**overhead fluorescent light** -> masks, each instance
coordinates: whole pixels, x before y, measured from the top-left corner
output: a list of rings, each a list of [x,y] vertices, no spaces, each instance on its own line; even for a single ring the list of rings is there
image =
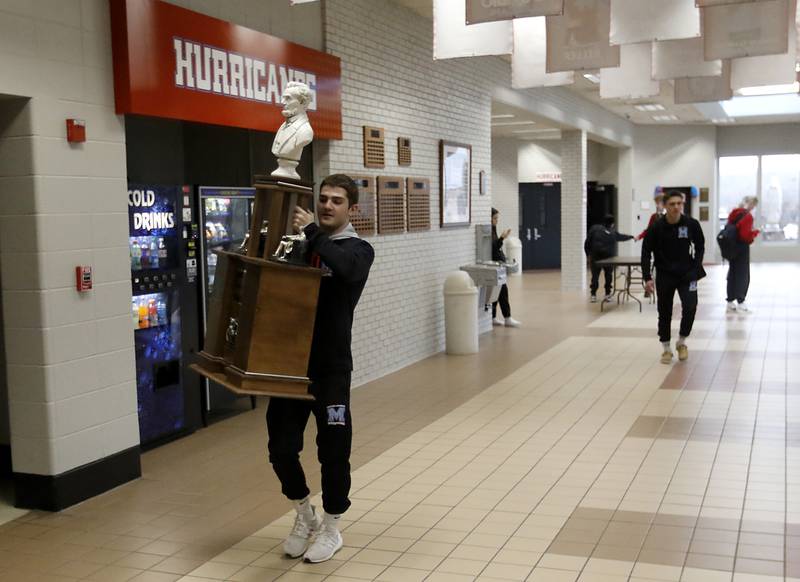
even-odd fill
[[[600,84],[600,77],[594,74],[588,73],[583,75],[584,78],[595,84]]]
[[[634,108],[639,111],[663,111],[666,109],[663,105],[656,103],[651,103],[649,104],[643,104],[635,105]]]
[[[537,123],[533,121],[514,121],[512,122],[499,122],[490,124],[493,127],[514,126],[525,125],[534,125]]]
[[[512,114],[493,114],[495,115],[491,115],[491,119],[504,119],[512,118],[516,117]]]
[[[511,132],[517,134],[522,133],[549,133],[559,131],[561,130],[550,128],[552,129],[538,129],[518,130],[514,130]]]
[[[712,117],[711,122],[715,124],[726,124],[735,123],[735,118],[727,117],[725,118],[713,118]]]
[[[664,122],[671,121],[678,121],[679,119],[676,115],[670,114],[666,115],[657,115],[651,116],[654,121]]]
[[[748,87],[743,87],[737,90],[736,94],[743,96],[774,95],[789,94],[800,92],[800,82],[793,82],[795,83],[780,85],[771,85]]]

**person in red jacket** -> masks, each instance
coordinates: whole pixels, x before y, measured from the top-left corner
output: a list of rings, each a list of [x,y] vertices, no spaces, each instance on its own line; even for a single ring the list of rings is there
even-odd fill
[[[651,215],[647,226],[636,238],[637,241],[643,240],[649,228],[653,225],[655,221],[664,216],[664,194],[658,194],[654,199],[656,206],[656,211]]]
[[[753,228],[754,220],[751,211],[758,205],[758,198],[754,196],[745,196],[739,207],[731,211],[728,218],[728,223],[733,223],[738,220],[736,224],[740,248],[736,257],[729,261],[729,269],[727,277],[727,312],[733,312],[739,311],[746,312],[752,311],[745,302],[750,282],[750,246],[761,231]]]

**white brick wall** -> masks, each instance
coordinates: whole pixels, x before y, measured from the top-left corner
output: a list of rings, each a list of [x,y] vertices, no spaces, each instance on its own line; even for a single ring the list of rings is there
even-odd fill
[[[485,58],[432,61],[432,22],[389,0],[351,0],[328,2],[324,13],[327,51],[342,58],[343,141],[333,141],[321,156],[321,173],[342,172],[428,177],[431,181],[431,231],[426,233],[370,237],[376,251],[376,261],[358,310],[354,327],[354,384],[361,384],[419,360],[444,349],[444,331],[442,285],[446,274],[475,261],[474,224],[490,222],[491,197],[478,195],[478,172],[484,170],[492,184],[490,120],[492,87],[509,82],[509,66],[499,59]],[[472,227],[439,230],[439,139],[472,144]],[[362,166],[362,125],[384,127],[386,138],[386,169],[370,172]],[[411,167],[397,167],[396,137],[411,137],[413,162]],[[483,331],[490,327],[488,315],[480,318]]]
[[[562,291],[579,291],[586,288],[587,278],[585,257],[583,251],[583,244],[586,234],[586,215],[587,147],[586,132],[581,130],[562,131],[562,173],[561,196],[561,280]]]
[[[519,205],[518,154],[519,140],[512,138],[493,138],[492,143],[492,181],[490,187],[493,205],[500,213],[498,232],[511,227],[513,236],[519,236]]]

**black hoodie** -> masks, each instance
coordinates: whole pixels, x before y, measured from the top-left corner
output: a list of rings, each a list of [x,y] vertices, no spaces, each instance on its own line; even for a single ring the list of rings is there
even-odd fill
[[[651,268],[651,253],[654,257],[654,263],[657,271],[676,277],[683,281],[695,281],[705,277],[705,272],[702,265],[704,255],[705,241],[701,225],[698,221],[682,214],[679,221],[671,225],[665,216],[660,218],[648,229],[643,242],[641,258],[641,265],[643,277],[646,282],[652,279]]]
[[[354,311],[367,280],[374,257],[374,250],[370,244],[356,236],[332,239],[313,222],[304,228],[308,243],[308,250],[312,265],[321,267],[325,273],[321,280],[309,365],[309,377],[313,379],[326,372],[343,372],[352,371],[351,334]]]

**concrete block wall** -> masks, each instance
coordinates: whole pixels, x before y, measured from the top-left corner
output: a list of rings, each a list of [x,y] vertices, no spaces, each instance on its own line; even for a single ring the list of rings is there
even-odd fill
[[[489,224],[491,197],[478,195],[478,171],[486,171],[491,189],[492,179],[490,120],[492,87],[509,83],[509,65],[496,57],[432,61],[432,21],[390,0],[349,0],[328,2],[324,12],[326,50],[342,59],[343,141],[332,141],[320,157],[321,173],[338,172],[378,175],[428,177],[431,182],[431,231],[422,233],[370,237],[376,251],[376,262],[357,312],[354,328],[354,384],[361,384],[419,360],[444,349],[444,330],[442,284],[447,274],[475,260],[474,224]],[[472,225],[468,227],[439,229],[439,139],[472,145]],[[386,168],[373,171],[363,167],[362,128],[366,125],[385,128]],[[410,137],[412,145],[412,166],[398,167],[396,137]],[[479,318],[484,331],[491,327],[488,315]]]
[[[561,233],[561,288],[566,291],[579,291],[585,289],[587,281],[586,264],[583,245],[586,236],[587,196],[586,184],[587,178],[587,145],[586,132],[581,130],[562,131]]]

